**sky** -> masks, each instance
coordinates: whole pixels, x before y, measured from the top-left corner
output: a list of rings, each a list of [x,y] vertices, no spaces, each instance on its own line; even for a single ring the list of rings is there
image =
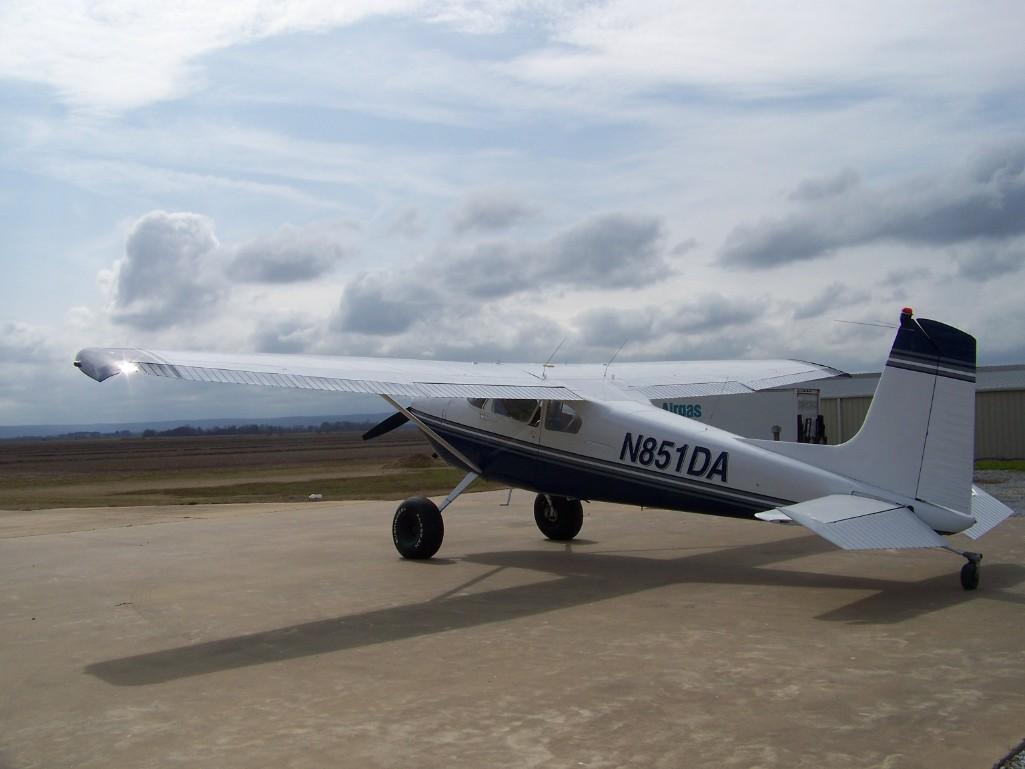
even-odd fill
[[[171,2],[4,0],[0,5],[0,425],[355,413],[386,410],[372,398],[120,377],[99,385],[71,367],[77,349],[94,346],[400,356],[466,360],[543,361],[559,346],[557,361],[626,360],[795,357],[854,371],[880,370],[903,305],[978,336],[980,365],[1025,361],[1025,14],[1020,2],[564,2]]]

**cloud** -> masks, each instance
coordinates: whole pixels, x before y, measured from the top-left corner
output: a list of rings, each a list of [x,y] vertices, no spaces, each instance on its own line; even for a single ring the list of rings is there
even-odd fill
[[[870,297],[869,292],[851,287],[850,285],[838,283],[832,283],[819,292],[811,299],[798,305],[794,310],[793,315],[794,320],[803,320],[820,316],[827,310],[851,305],[867,301]]]
[[[691,237],[678,242],[670,251],[671,255],[676,256],[683,256],[695,249],[699,245],[696,238]]]
[[[508,229],[519,223],[536,215],[536,209],[504,195],[484,195],[466,202],[453,218],[453,230],[460,234],[470,232],[494,232]]]
[[[664,229],[660,218],[614,213],[594,217],[570,228],[543,242],[523,245],[507,242],[485,242],[450,257],[442,257],[438,264],[448,282],[479,298],[495,298],[525,291],[537,292],[553,288],[631,288],[647,285],[672,272],[659,250]]]
[[[437,313],[441,305],[441,299],[429,286],[417,284],[416,280],[404,280],[402,275],[394,276],[377,273],[361,273],[348,282],[344,289],[338,311],[332,323],[334,330],[380,336],[392,336],[406,331],[414,324]]]
[[[5,32],[0,49],[0,75],[52,85],[64,100],[77,108],[106,112],[119,111],[181,96],[203,84],[201,73],[191,62],[212,51],[285,33],[311,31],[352,24],[366,18],[409,8],[410,2],[336,3],[315,0],[300,5],[243,0],[213,14],[203,3],[146,4],[113,2],[98,6],[63,0],[43,7],[28,0],[12,0],[0,14],[0,28]]]
[[[788,216],[735,227],[729,234],[720,252],[720,262],[727,267],[767,268],[826,256],[839,249],[887,240],[918,246],[944,246],[973,241],[1000,241],[1025,233],[1025,144],[1016,144],[989,153],[965,171],[947,178],[921,179],[880,189],[858,188],[857,192],[836,197],[802,199],[802,209]]]
[[[833,176],[804,180],[788,196],[789,200],[810,201],[837,196],[846,192],[856,186],[860,181],[860,177],[854,170],[845,169]]]
[[[746,325],[764,313],[766,309],[766,300],[735,297],[727,297],[717,294],[706,294],[699,297],[685,300],[672,312],[668,314],[659,313],[660,320],[655,329],[661,333],[675,332],[689,335],[708,332],[716,332],[729,328]]]
[[[1025,244],[1019,241],[1005,248],[997,248],[990,246],[983,246],[975,250],[954,257],[957,264],[957,274],[972,281],[983,282],[994,278],[1019,272],[1025,265]]]
[[[244,282],[280,284],[300,282],[319,278],[332,270],[346,255],[346,250],[333,235],[321,233],[308,229],[301,229],[287,224],[271,235],[251,240],[238,246],[227,269],[228,277]]]
[[[648,306],[627,311],[602,308],[589,310],[572,319],[581,344],[597,348],[614,348],[626,342],[631,356],[639,350],[642,356],[671,348],[703,349],[714,345],[714,340],[726,332],[746,327],[765,313],[765,302],[710,293],[682,301],[678,307],[667,311],[664,307]]]
[[[0,325],[0,362],[21,364],[50,362],[58,358],[60,354],[49,334],[43,329],[28,323],[13,321],[2,321]],[[67,351],[68,356],[75,351]]]
[[[577,332],[579,344],[601,348],[616,348],[621,344],[646,340],[651,338],[655,322],[655,315],[650,308],[632,312],[617,311],[604,308],[595,308],[579,314],[573,318],[572,323]]]
[[[225,293],[217,268],[217,251],[219,247],[212,220],[199,214],[153,211],[138,219],[129,230],[124,257],[116,264],[112,316],[114,322],[143,330],[156,330],[204,318],[211,312]]]
[[[416,207],[405,207],[392,217],[388,225],[389,232],[398,236],[410,239],[417,239],[426,233],[427,227],[422,214]]]
[[[315,345],[321,334],[322,326],[316,320],[297,314],[292,314],[282,317],[262,321],[253,333],[251,340],[254,348],[257,352],[274,353],[302,353],[308,351]]]

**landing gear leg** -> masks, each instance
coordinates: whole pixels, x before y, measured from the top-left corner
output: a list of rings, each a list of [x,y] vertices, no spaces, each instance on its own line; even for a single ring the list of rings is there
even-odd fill
[[[958,550],[954,548],[945,548],[965,558],[966,562],[963,566],[960,573],[961,586],[967,591],[975,590],[979,585],[982,555],[978,553]]]

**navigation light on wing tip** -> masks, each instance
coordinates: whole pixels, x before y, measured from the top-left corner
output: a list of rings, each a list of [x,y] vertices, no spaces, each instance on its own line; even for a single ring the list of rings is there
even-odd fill
[[[139,370],[138,366],[134,362],[128,361],[122,361],[117,364],[118,369],[122,374],[129,375],[135,373]]]

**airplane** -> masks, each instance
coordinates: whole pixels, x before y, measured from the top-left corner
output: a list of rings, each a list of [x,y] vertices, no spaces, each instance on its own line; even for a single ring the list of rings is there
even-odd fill
[[[96,381],[136,374],[190,381],[218,382],[381,395],[396,412],[362,436],[369,440],[410,422],[422,431],[441,459],[467,473],[440,505],[425,497],[409,497],[398,506],[392,522],[393,543],[402,557],[415,560],[433,558],[444,541],[443,511],[479,477],[536,493],[533,515],[540,532],[550,540],[571,541],[582,530],[584,501],[599,501],[801,525],[844,550],[942,548],[966,559],[959,578],[965,591],[978,588],[982,555],[956,549],[944,536],[960,532],[975,540],[1013,514],[1011,509],[972,484],[976,353],[976,338],[954,327],[923,318],[904,308],[888,359],[863,426],[851,440],[836,446],[749,439],[654,406],[652,400],[705,395],[748,393],[843,374],[835,368],[797,360],[744,360],[583,364],[520,364],[323,356],[155,351],[131,348],[84,348],[73,364]]]

